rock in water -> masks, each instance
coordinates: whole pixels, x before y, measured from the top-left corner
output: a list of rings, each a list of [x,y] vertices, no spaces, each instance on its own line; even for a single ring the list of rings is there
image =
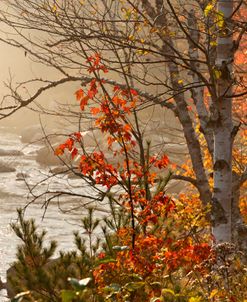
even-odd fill
[[[62,162],[54,153],[54,151],[50,146],[46,146],[41,148],[37,151],[36,160],[37,162],[42,165],[48,166],[52,165],[53,166],[57,166],[62,164]],[[56,146],[53,146],[54,150],[56,148]]]
[[[22,129],[21,134],[21,141],[24,143],[38,142],[40,140],[44,137],[44,133],[43,135],[42,130],[40,126],[41,125],[32,125],[34,126],[29,126]]]
[[[10,150],[0,149],[0,156],[21,156],[25,154],[21,151],[17,150]]]
[[[15,172],[16,170],[15,168],[10,166],[8,163],[0,162],[0,173],[2,173]]]
[[[31,176],[27,173],[18,172],[16,175],[16,180],[19,181],[25,180],[27,178]]]

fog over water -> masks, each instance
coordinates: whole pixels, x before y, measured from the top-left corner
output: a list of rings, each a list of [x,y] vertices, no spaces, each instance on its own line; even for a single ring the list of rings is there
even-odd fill
[[[28,145],[21,143],[20,137],[14,133],[8,132],[8,128],[0,127],[0,133],[1,141],[0,154],[3,149],[10,153],[11,150],[21,151],[23,154],[16,156],[0,156],[0,167],[2,163],[8,167],[14,167],[17,171],[0,173],[1,180],[0,185],[0,278],[5,281],[5,275],[6,271],[15,259],[16,247],[18,243],[18,239],[11,230],[10,223],[16,222],[16,208],[25,206],[31,199],[29,192],[21,174],[25,175],[25,180],[31,186],[50,175],[50,167],[46,166],[41,166],[35,161],[36,152],[41,146],[36,144]],[[43,201],[41,200],[30,205],[25,212],[25,218],[35,218],[36,222],[40,229],[44,229],[48,232],[47,241],[53,239],[58,240],[59,244],[58,250],[68,250],[74,248],[73,241],[73,231],[80,230],[80,221],[84,214],[83,207],[79,208],[82,203],[83,199],[69,198],[60,199],[59,205],[57,201],[51,202],[47,210],[44,218],[42,218],[44,212]],[[81,179],[68,179],[66,175],[61,175],[51,180],[48,180],[37,188],[36,192],[44,192],[48,185],[50,189],[70,189],[73,187],[74,192],[90,194],[90,188],[83,186]],[[5,292],[0,290],[0,301],[4,301]],[[105,217],[106,213],[98,212],[98,216],[104,215]],[[73,211],[76,206],[77,210]]]
[[[15,259],[16,247],[18,240],[16,236],[12,232],[9,224],[16,221],[16,208],[25,206],[28,201],[28,191],[24,181],[18,178],[16,174],[24,172],[28,175],[27,181],[33,184],[43,177],[48,173],[50,167],[40,167],[35,158],[36,151],[42,146],[33,144],[28,146],[20,142],[20,135],[24,128],[28,131],[28,127],[39,124],[40,118],[38,114],[28,109],[24,108],[13,115],[0,121],[0,150],[22,150],[23,156],[0,156],[0,162],[12,167],[16,168],[16,172],[0,173],[0,278],[5,281],[5,273],[9,266]],[[43,210],[41,201],[29,207],[26,212],[26,217],[31,217],[36,219],[38,225],[48,231],[48,238],[53,239],[59,239],[59,249],[71,249],[73,246],[73,238],[72,233],[79,228],[79,223],[83,213],[80,210],[75,213],[63,214],[59,211],[56,203],[50,205],[43,220],[42,221]],[[11,76],[13,83],[16,83],[37,77],[46,77],[46,73],[49,73],[49,78],[56,77],[55,73],[50,69],[30,61],[25,55],[23,51],[0,43],[0,52],[1,56],[0,63],[1,68],[0,79],[0,98],[7,94],[8,90],[3,82],[7,82]],[[54,107],[55,101],[68,101],[71,97],[74,101],[73,93],[75,90],[75,86],[65,87],[64,90],[55,89],[48,92],[50,93],[41,97],[40,101],[50,109]],[[54,117],[48,118],[42,115],[42,122],[45,127],[53,127],[57,122]],[[68,184],[66,179],[60,178],[53,182],[53,185],[62,188]],[[70,200],[65,202],[63,208],[67,210],[74,205],[77,201]],[[81,183],[77,180],[73,180],[69,182],[76,188],[80,189]],[[0,291],[0,302],[4,300],[5,291]]]

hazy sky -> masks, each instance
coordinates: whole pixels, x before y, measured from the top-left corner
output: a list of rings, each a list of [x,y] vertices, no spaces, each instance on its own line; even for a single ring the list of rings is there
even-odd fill
[[[50,77],[59,79],[62,75],[59,75],[53,70],[40,64],[35,63],[30,60],[25,54],[23,50],[11,47],[0,41],[0,52],[1,56],[0,63],[1,68],[0,79],[0,94],[1,100],[4,95],[8,93],[8,89],[5,87],[4,82],[8,82],[10,78],[10,73],[12,78],[13,83],[19,83],[17,82],[28,80],[32,78],[50,78]],[[40,98],[40,102],[44,104],[50,108],[54,107],[56,101],[62,101],[75,102],[74,95],[75,88],[81,84],[79,83],[72,85],[67,85],[62,88],[56,89],[51,90]],[[38,115],[34,112],[27,109],[23,109],[16,113],[12,116],[2,120],[0,120],[0,127],[5,126],[17,127],[19,129],[31,124],[35,124],[39,123]]]
[[[12,47],[0,42],[0,51],[1,57],[0,62],[1,66],[0,81],[0,98],[2,99],[4,95],[8,93],[8,90],[4,86],[4,82],[8,81],[11,73],[13,84],[25,81],[33,78],[54,79],[61,79],[61,74],[59,74],[51,68],[46,67],[43,65],[32,62],[28,56],[25,56],[24,50]],[[79,87],[81,83],[77,82],[77,83],[65,85],[61,88],[50,90],[46,94],[41,96],[39,100],[41,104],[45,105],[49,108],[54,108],[55,102],[67,102],[72,104],[76,104],[74,93]],[[27,126],[30,125],[39,123],[39,118],[38,114],[27,109],[23,109],[9,117],[0,121],[0,127],[7,126],[16,127],[18,131]],[[169,111],[169,125],[170,123],[170,118],[174,116]],[[154,94],[157,88],[155,86],[153,91],[149,91]],[[163,115],[166,112],[162,110],[161,113]],[[167,119],[162,116],[161,120]],[[1,27],[1,31],[4,31],[3,27]],[[150,108],[146,110],[150,113]],[[154,71],[157,72],[157,66]],[[4,34],[0,33],[1,37]],[[0,7],[1,5],[1,0],[0,1]]]

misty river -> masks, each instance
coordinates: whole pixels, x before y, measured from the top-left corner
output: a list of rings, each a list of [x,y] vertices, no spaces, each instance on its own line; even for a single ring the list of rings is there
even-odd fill
[[[23,207],[32,200],[25,181],[32,186],[49,175],[50,166],[40,166],[35,159],[36,153],[42,146],[35,144],[28,145],[21,142],[21,138],[16,134],[8,132],[8,128],[0,128],[0,162],[0,166],[13,167],[17,171],[0,173],[0,278],[6,281],[6,271],[15,259],[16,249],[18,243],[18,239],[11,229],[10,224],[16,221],[17,214],[15,208]],[[39,200],[29,205],[25,213],[25,217],[34,217],[39,228],[47,230],[47,240],[52,239],[56,239],[60,242],[57,250],[66,250],[74,248],[73,241],[73,231],[80,230],[80,221],[84,213],[80,204],[81,200],[75,199],[69,197],[69,199],[62,199],[59,204],[55,201],[50,203],[43,219],[42,218],[44,213],[43,202]],[[63,175],[54,179],[50,179],[45,183],[39,185],[36,190],[42,192],[47,189],[47,185],[51,188],[59,189],[68,186],[76,191],[85,193],[85,190],[90,193],[89,188],[83,187],[81,179],[73,179],[68,180],[67,176]],[[6,301],[4,297],[5,291],[0,291],[0,302]],[[13,150],[22,152],[18,155],[14,154],[9,156]],[[1,154],[1,150],[3,152],[7,151],[6,154]],[[25,174],[25,180],[22,178]],[[73,211],[76,206],[78,208]]]

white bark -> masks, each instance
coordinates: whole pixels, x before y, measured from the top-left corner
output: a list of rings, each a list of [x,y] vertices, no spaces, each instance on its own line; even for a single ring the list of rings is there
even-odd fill
[[[204,100],[204,88],[205,90],[204,84],[198,74],[192,71],[191,73],[194,83],[201,84],[201,87],[192,88],[191,90],[192,98],[197,110],[198,116],[200,123],[200,130],[204,135],[210,155],[213,156],[213,148],[214,144],[213,139],[213,134],[212,127],[209,126],[209,113],[205,105]],[[192,8],[188,15],[188,21],[189,33],[192,40],[188,40],[189,48],[189,56],[191,60],[190,64],[192,70],[200,70],[201,67],[198,61],[200,58],[198,46],[200,42],[200,33],[197,22],[198,22],[195,16],[195,12]]]
[[[247,225],[244,223],[243,218],[240,212],[239,206],[240,190],[241,182],[239,182],[240,178],[239,175],[233,172],[233,174],[232,179],[233,177],[232,198],[232,234],[234,245],[235,243],[238,248],[238,249],[245,253],[246,256],[247,254]]]
[[[219,14],[223,14],[225,21],[224,27],[218,27],[217,52],[216,67],[220,74],[219,78],[216,79],[217,93],[217,98],[213,100],[213,105],[217,113],[217,118],[214,124],[214,181],[213,204],[213,218],[214,222],[213,231],[214,236],[217,243],[224,242],[232,242],[231,225],[232,188],[232,139],[231,135],[233,126],[232,123],[232,111],[231,88],[232,84],[231,77],[232,48],[233,44],[232,39],[232,31],[229,18],[231,17],[233,10],[233,0],[219,0],[217,10]]]

